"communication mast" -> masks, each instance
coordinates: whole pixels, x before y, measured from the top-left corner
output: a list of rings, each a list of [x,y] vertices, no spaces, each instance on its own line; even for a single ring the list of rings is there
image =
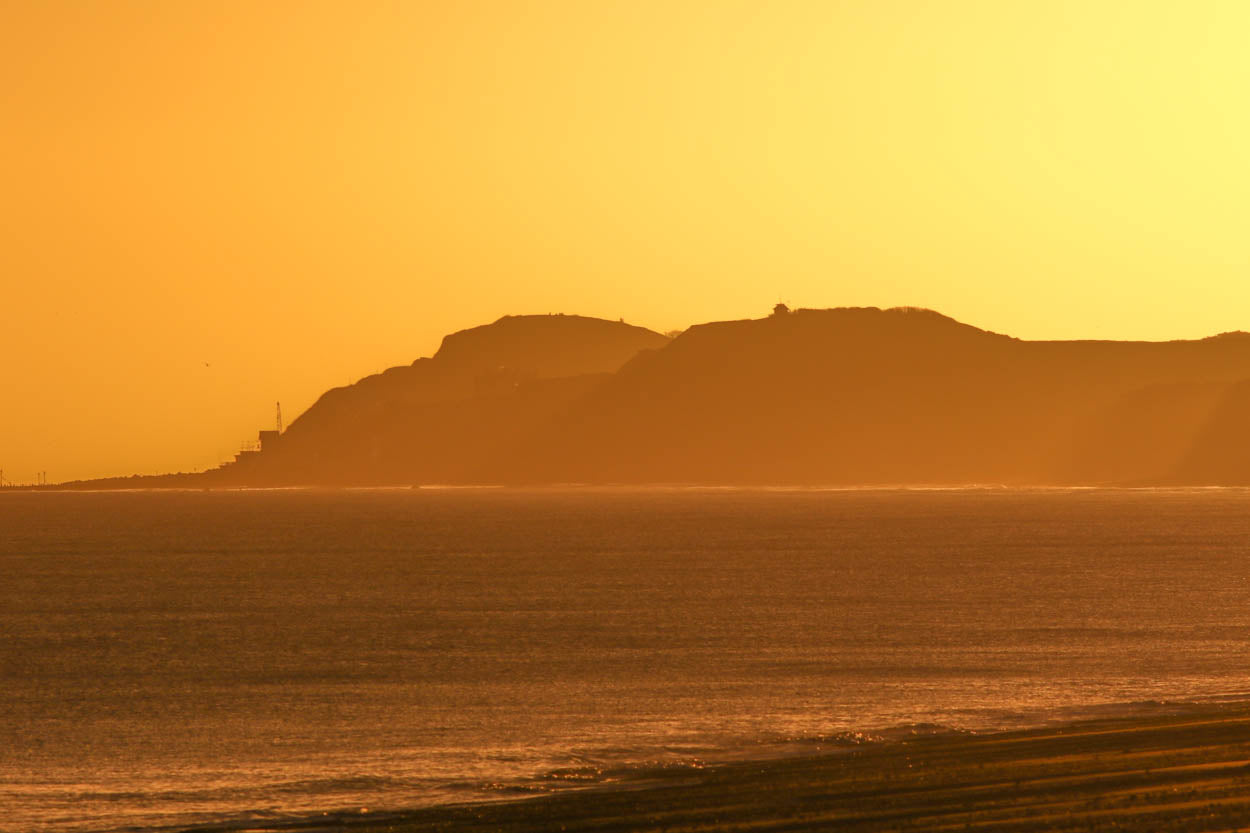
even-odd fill
[[[276,403],[276,429],[279,434],[283,431],[283,422],[280,401]]]

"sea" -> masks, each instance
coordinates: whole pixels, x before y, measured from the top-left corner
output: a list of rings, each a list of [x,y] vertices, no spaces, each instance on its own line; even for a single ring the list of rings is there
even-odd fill
[[[388,813],[437,804],[495,800],[602,785],[731,760],[809,754],[921,732],[1006,729],[1250,697],[1250,490],[961,489],[832,490],[415,488],[398,490],[290,490],[0,494],[0,828],[18,833],[176,830]]]

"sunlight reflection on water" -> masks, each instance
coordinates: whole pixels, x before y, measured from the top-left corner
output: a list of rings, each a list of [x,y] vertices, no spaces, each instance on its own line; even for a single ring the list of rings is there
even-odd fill
[[[0,495],[0,685],[0,801],[14,830],[82,831],[396,807],[561,788],[634,767],[675,766],[845,742],[846,732],[920,723],[976,728],[1025,725],[1111,710],[1150,709],[1154,701],[1238,695],[1250,689],[1250,591],[1246,577],[1250,494],[1243,490],[1077,491],[614,490],[19,494]]]

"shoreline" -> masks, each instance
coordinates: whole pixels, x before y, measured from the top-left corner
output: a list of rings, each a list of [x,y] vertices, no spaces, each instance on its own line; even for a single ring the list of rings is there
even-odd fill
[[[1091,719],[1040,728],[986,732],[924,730],[911,737],[843,746],[812,754],[659,770],[633,781],[621,779],[532,796],[371,813],[340,813],[287,821],[182,828],[197,833],[260,833],[264,831],[345,831],[401,833],[444,831],[598,831],[788,831],[830,829],[870,832],[892,830],[1065,831],[1111,830],[1214,831],[1250,829],[1250,700],[1212,703],[1159,705],[1164,713]]]
[[[1004,494],[1021,493],[1156,493],[1248,492],[1250,484],[1191,483],[1075,484],[1016,483],[816,485],[808,484],[623,483],[504,483],[458,484],[452,483],[356,485],[352,484],[288,484],[284,485],[246,484],[199,486],[193,485],[141,486],[93,486],[76,483],[39,485],[6,485],[0,488],[0,494],[125,494],[148,493],[212,493],[216,494],[285,492],[291,493],[415,492],[612,493],[727,493],[801,494],[952,493]]]

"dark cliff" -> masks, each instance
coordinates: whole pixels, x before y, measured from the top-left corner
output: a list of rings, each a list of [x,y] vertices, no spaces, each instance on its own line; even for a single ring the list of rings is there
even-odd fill
[[[640,352],[664,346],[668,338],[643,328],[578,315],[514,316],[447,336],[434,357],[421,359],[327,392],[289,427],[277,445],[243,465],[229,467],[216,476],[223,481],[263,484],[391,484],[417,481],[460,482],[494,478],[495,461],[536,433],[548,421]]]
[[[449,336],[436,355],[328,392],[272,446],[249,460],[200,476],[209,485],[476,483],[669,483],[861,485],[918,484],[1250,484],[1250,443],[1242,427],[1250,423],[1250,336],[1234,333],[1197,341],[1153,342],[1029,342],[978,329],[926,310],[861,308],[786,312],[766,318],[698,325],[674,339],[621,323],[571,316],[512,317]]]

